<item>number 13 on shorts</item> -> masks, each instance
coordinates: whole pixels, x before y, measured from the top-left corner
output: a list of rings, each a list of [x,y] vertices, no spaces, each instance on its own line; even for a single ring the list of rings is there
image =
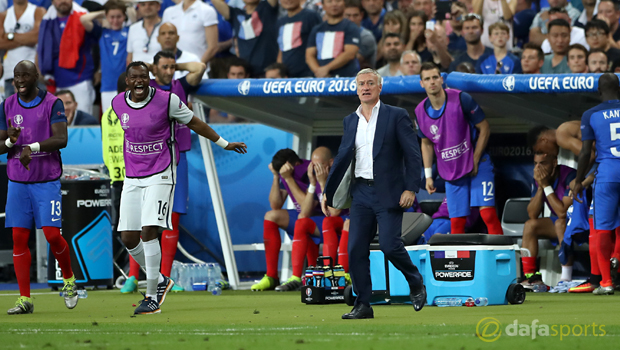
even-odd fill
[[[50,201],[51,209],[51,213],[52,221],[56,221],[60,220],[62,212],[61,211],[61,201],[52,200]]]

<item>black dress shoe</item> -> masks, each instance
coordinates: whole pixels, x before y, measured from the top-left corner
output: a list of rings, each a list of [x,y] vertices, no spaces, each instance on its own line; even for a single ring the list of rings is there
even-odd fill
[[[426,289],[424,285],[423,285],[421,290],[416,291],[418,292],[413,292],[410,294],[410,298],[412,302],[415,311],[420,311],[426,303],[427,295]]]
[[[361,319],[374,318],[374,315],[372,307],[368,306],[365,305],[360,303],[353,308],[351,312],[342,315],[342,319]]]

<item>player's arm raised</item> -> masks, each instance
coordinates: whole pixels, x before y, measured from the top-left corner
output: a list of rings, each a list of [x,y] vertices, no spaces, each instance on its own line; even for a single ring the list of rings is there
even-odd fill
[[[224,139],[208,125],[193,115],[193,113],[180,99],[176,94],[171,93],[169,108],[169,115],[178,122],[187,125],[188,127],[199,135],[204,137],[215,143],[226,150],[231,150],[243,154],[247,153],[247,146],[241,142],[229,142]]]
[[[184,63],[176,63],[176,70],[188,71],[188,74],[186,76],[187,83],[193,86],[197,86],[201,81],[204,73],[206,69],[206,64],[199,62],[188,62]]]

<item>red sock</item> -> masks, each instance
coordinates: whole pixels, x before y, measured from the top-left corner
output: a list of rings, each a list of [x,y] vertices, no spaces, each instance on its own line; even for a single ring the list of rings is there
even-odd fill
[[[44,226],[42,228],[47,241],[50,245],[50,249],[53,254],[58,262],[62,272],[64,279],[70,279],[73,275],[71,265],[70,252],[69,247],[66,241],[60,234],[60,228],[56,227]]]
[[[451,234],[460,234],[465,233],[465,231],[466,217],[455,217],[457,218],[452,218],[450,219],[451,223]]]
[[[590,229],[589,240],[589,252],[591,264],[591,274],[599,276],[601,275],[600,270],[598,264],[598,233],[594,226],[593,222],[593,218],[589,218]]]
[[[180,214],[173,211],[172,216],[172,222],[173,230],[167,230],[163,231],[161,239],[161,249],[162,253],[161,262],[161,273],[166,276],[170,276],[172,266],[177,249],[177,245],[179,238],[179,226]]]
[[[620,259],[620,227],[617,227],[615,231],[615,235],[612,235],[615,241],[614,244],[614,250],[611,256],[617,259]]]
[[[342,218],[337,216],[338,217],[325,217],[322,224],[323,246],[323,256],[331,256],[335,264],[337,262],[338,242],[338,233],[341,232],[344,222]],[[311,264],[310,260],[308,263]]]
[[[612,230],[598,230],[598,264],[602,277],[601,286],[606,287],[612,284],[610,268],[610,260],[613,249],[612,240]]]
[[[292,248],[291,260],[293,272],[292,270],[292,275],[300,278],[303,270],[304,260],[309,250],[309,246],[315,243],[309,244],[309,235],[315,232],[316,226],[313,220],[306,218],[302,218],[296,220]],[[312,260],[309,259],[308,264],[312,264]]]
[[[536,266],[536,257],[522,257],[521,259],[522,261],[524,273],[525,275],[534,273],[537,271]]]
[[[281,239],[279,230],[279,226],[274,222],[268,220],[264,220],[264,230],[263,237],[264,241],[267,270],[266,275],[277,280],[278,276],[278,264],[279,256],[281,245]]]
[[[349,272],[348,249],[348,242],[349,232],[342,229],[342,233],[340,239],[338,253],[338,264],[343,266],[344,270],[348,273]]]
[[[20,296],[30,297],[30,278],[31,256],[28,244],[30,232],[30,229],[15,227],[12,229],[13,235],[13,256],[14,268],[17,279],[20,292]]]
[[[317,266],[316,265],[320,263],[317,260],[317,259],[319,255],[319,245],[314,243],[312,239],[308,238],[308,244],[306,253],[306,257],[309,266],[313,265]],[[302,272],[303,274],[303,269]]]
[[[130,254],[129,256],[130,269],[129,272],[129,277],[134,277],[139,280],[140,266]]]
[[[503,235],[503,230],[501,226],[500,220],[498,218],[497,213],[495,207],[485,208],[480,210],[480,214],[487,227],[489,234],[496,235]]]

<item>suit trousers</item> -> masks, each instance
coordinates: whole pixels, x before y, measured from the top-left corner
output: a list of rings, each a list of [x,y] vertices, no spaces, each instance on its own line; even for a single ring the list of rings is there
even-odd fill
[[[356,304],[369,305],[372,291],[369,256],[370,252],[370,245],[377,232],[377,224],[379,229],[379,243],[382,251],[387,259],[399,270],[403,273],[409,285],[411,291],[419,291],[423,284],[423,279],[417,268],[412,262],[401,239],[403,210],[398,207],[388,209],[381,205],[374,185],[356,180],[352,187],[352,202],[350,210],[350,224],[348,248],[350,272],[354,290],[357,295]]]

